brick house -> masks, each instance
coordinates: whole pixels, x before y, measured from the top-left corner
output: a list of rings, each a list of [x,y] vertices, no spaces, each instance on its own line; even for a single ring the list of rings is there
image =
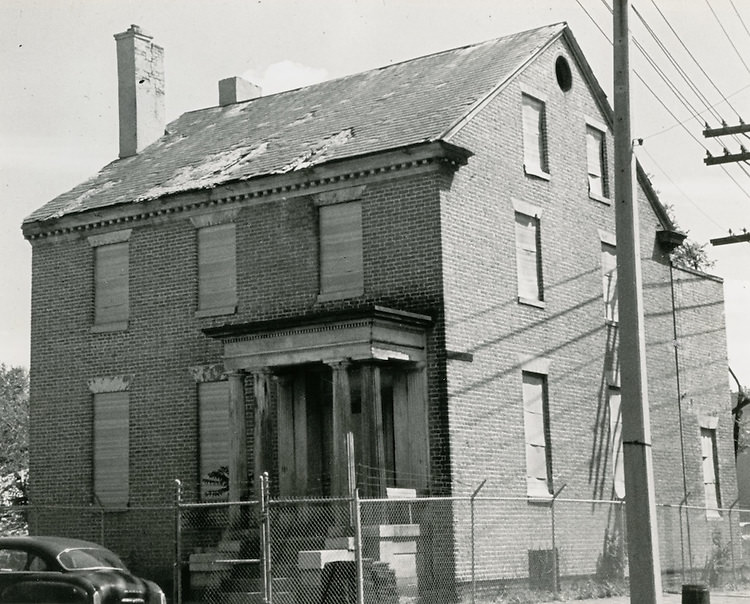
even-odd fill
[[[34,504],[96,505],[123,535],[120,549],[154,576],[169,576],[172,544],[163,516],[130,515],[128,509],[169,503],[177,477],[194,500],[210,499],[203,478],[226,465],[231,499],[252,498],[256,475],[268,470],[275,495],[341,495],[347,492],[346,433],[353,432],[358,484],[366,497],[381,497],[388,486],[407,487],[429,495],[468,495],[487,478],[483,494],[527,497],[529,524],[562,485],[569,498],[606,499],[623,497],[619,435],[619,385],[611,111],[569,28],[557,24],[266,97],[253,85],[235,78],[221,81],[219,106],[191,112],[164,126],[162,50],[136,26],[116,36],[120,87],[120,156],[91,179],[34,211],[22,225],[33,250],[30,497]],[[721,507],[735,500],[722,284],[713,276],[670,267],[669,252],[680,238],[641,168],[637,169],[654,467],[658,502],[679,503],[687,489],[692,504]],[[34,532],[81,531],[42,514],[31,521]],[[131,538],[136,529],[154,536],[148,548]]]

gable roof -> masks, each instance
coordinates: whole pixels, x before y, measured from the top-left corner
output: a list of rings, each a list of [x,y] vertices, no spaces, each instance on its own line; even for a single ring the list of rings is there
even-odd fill
[[[322,83],[222,107],[214,107],[186,113],[168,125],[164,136],[135,156],[112,161],[95,176],[47,203],[24,220],[24,226],[111,206],[151,200],[168,195],[276,174],[283,174],[325,163],[444,139],[473,109],[568,29],[563,22],[456,49],[446,51]]]

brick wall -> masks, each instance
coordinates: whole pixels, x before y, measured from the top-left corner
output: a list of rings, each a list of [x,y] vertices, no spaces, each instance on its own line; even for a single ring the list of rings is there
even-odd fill
[[[473,354],[473,361],[448,360],[448,411],[454,493],[468,495],[486,478],[482,496],[525,496],[526,466],[521,381],[522,366],[527,356],[549,359],[548,387],[554,489],[565,486],[564,498],[596,499],[612,497],[613,470],[610,452],[607,390],[616,361],[617,327],[605,324],[601,266],[601,232],[615,235],[615,206],[588,198],[585,130],[587,121],[606,123],[566,48],[558,41],[508,85],[450,141],[476,152],[442,195],[446,336],[446,349]],[[696,413],[718,413],[722,502],[732,504],[735,489],[721,281],[677,269],[676,274],[679,357],[682,390],[686,480],[693,505],[703,505],[699,428]],[[668,258],[655,242],[655,230],[661,226],[643,191],[639,190],[640,232],[656,497],[659,503],[677,503],[683,498],[681,451]],[[544,286],[544,308],[518,303],[515,257],[514,199],[541,208],[540,228]],[[522,92],[530,90],[545,100],[550,180],[524,175],[520,103]],[[573,87],[564,94],[555,81],[555,59],[563,54],[573,69]],[[510,541],[523,540],[518,523],[505,523],[504,537]],[[593,530],[589,547],[602,552],[604,534]],[[613,161],[612,135],[607,134],[610,185],[612,191]],[[580,527],[569,523],[560,538],[571,538]],[[527,504],[530,517],[542,513],[537,504]],[[695,557],[702,560],[706,550],[696,547]],[[457,547],[467,537],[458,528]],[[574,572],[577,564],[566,561],[568,572]],[[705,524],[704,518],[696,518],[696,526]]]

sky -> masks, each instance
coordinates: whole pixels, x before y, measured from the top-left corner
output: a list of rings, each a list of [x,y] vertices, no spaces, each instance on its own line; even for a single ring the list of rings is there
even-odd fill
[[[218,105],[218,80],[238,74],[260,85],[267,94],[354,73],[552,23],[567,21],[607,95],[612,98],[611,0],[0,0],[0,256],[0,363],[29,367],[31,263],[31,245],[22,238],[20,224],[32,211],[91,176],[118,155],[115,35],[136,23],[165,49],[167,121],[187,111]],[[720,156],[722,143],[702,137],[704,122],[718,128],[722,119],[732,126],[750,113],[750,45],[750,2],[744,0],[631,0],[633,136],[644,141],[635,151],[664,203],[671,205],[679,226],[699,244],[750,227],[750,167],[740,163],[706,167],[703,160],[707,150]],[[743,385],[750,385],[750,323],[745,316],[750,304],[750,243],[706,248],[715,265],[709,271],[724,279],[729,364]],[[731,153],[739,152],[742,138],[725,141]]]

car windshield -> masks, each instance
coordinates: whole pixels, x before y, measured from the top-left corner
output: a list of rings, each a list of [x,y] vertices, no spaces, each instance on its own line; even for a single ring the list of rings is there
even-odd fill
[[[69,548],[58,554],[57,558],[61,565],[67,570],[102,569],[100,568],[127,570],[122,561],[113,553],[105,549],[95,548]]]

